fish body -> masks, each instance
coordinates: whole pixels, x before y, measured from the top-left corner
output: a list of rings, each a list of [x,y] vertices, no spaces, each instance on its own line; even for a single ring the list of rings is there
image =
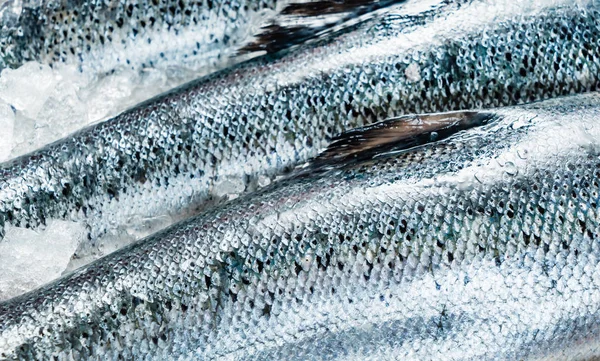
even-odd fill
[[[133,219],[168,214],[176,219],[228,194],[240,194],[255,189],[275,177],[315,156],[334,136],[352,128],[401,114],[493,107],[537,100],[596,89],[599,83],[600,54],[594,44],[600,41],[600,15],[596,2],[524,1],[477,1],[445,2],[422,10],[422,1],[404,3],[382,15],[347,28],[335,36],[285,51],[260,57],[205,77],[141,104],[109,120],[92,126],[34,152],[0,165],[0,223],[30,228],[42,227],[49,219],[64,219],[82,222],[89,228],[89,241],[82,246],[95,250],[105,233],[121,229]]]
[[[596,93],[489,112],[486,123],[435,142],[399,151],[378,150],[365,159],[284,180],[250,196],[246,195],[111,254],[49,285],[0,304],[0,355],[2,359],[263,360],[587,360],[600,355],[600,280],[599,212],[600,172],[600,96]]]
[[[235,62],[241,49],[261,40],[264,27],[272,27],[291,18],[299,22],[315,16],[304,16],[313,7],[320,5],[324,7],[323,14],[332,16],[318,24],[308,21],[296,30],[302,29],[305,38],[325,28],[357,15],[388,4],[394,1],[353,1],[345,7],[343,2],[332,9],[332,1],[307,1],[300,3],[284,0],[215,1],[211,0],[187,1],[156,1],[48,0],[34,2],[21,0],[9,0],[0,5],[0,68],[15,68],[30,60],[54,66],[66,64],[74,65],[82,72],[102,75],[120,68],[130,68],[136,70],[151,68],[183,67],[201,70],[206,73]],[[280,32],[289,28],[283,23]]]
[[[3,10],[3,28],[0,34],[0,68],[17,67],[27,61],[35,61],[55,65],[68,63],[80,66],[81,70],[105,73],[119,66],[132,67],[138,69],[167,63],[172,64],[206,60],[206,66],[214,65],[219,57],[228,57],[227,53],[220,54],[225,47],[246,37],[253,22],[260,22],[260,12],[275,11],[276,1],[225,2],[221,1],[170,1],[158,2],[118,1],[114,2],[96,1],[42,1],[35,3],[16,0],[5,2]]]

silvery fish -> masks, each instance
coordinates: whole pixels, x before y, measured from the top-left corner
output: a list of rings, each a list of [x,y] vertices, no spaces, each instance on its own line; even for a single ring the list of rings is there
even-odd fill
[[[393,2],[389,0],[356,0],[345,2],[325,0],[294,1],[282,0],[238,0],[234,1],[214,0],[113,1],[93,0],[7,0],[0,4],[0,70],[7,67],[15,68],[27,61],[36,61],[55,66],[66,63],[76,65],[81,71],[104,74],[121,67],[138,70],[148,67],[184,66],[201,69],[206,72],[233,63],[242,48],[273,51],[310,37],[329,27]],[[288,32],[293,32],[295,37],[281,37]],[[260,48],[253,44],[264,44]]]
[[[600,147],[600,95],[595,93],[488,112],[460,112],[402,117],[339,138],[320,162],[338,153],[338,166],[329,165],[274,184],[250,196],[243,196],[125,248],[37,290],[0,304],[0,358],[8,360],[369,360],[587,360],[600,356],[600,254],[599,237]]]
[[[349,27],[334,36],[271,55],[266,55],[190,83],[146,102],[109,120],[92,126],[34,152],[0,165],[0,223],[30,228],[40,227],[50,219],[66,219],[85,223],[89,229],[89,241],[82,246],[81,255],[99,246],[103,235],[135,222],[136,217],[152,217],[165,214],[178,218],[228,194],[240,194],[264,185],[273,178],[315,156],[336,135],[349,129],[401,114],[491,107],[526,102],[596,89],[599,85],[600,43],[600,7],[593,2],[549,1],[477,1],[430,3],[408,1],[374,18]]]

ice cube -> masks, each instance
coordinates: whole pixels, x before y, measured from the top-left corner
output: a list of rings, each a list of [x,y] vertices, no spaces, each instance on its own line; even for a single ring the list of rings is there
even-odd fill
[[[11,152],[14,134],[15,109],[11,106],[5,103],[0,100],[0,162],[6,160],[9,156]]]
[[[1,74],[0,79],[0,99],[21,111],[29,117],[35,118],[49,96],[49,91],[54,87],[58,80],[52,70],[49,66],[33,62],[29,62],[16,69],[4,69]]]
[[[51,220],[44,229],[34,230],[11,226],[7,226],[5,238],[0,243],[0,301],[13,297],[49,282],[58,277],[64,272],[78,244],[84,237],[86,233],[85,227],[81,224],[67,221]]]

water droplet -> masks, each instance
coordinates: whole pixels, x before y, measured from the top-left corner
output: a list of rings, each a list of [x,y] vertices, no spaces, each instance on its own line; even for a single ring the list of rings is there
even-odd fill
[[[519,149],[518,151],[517,149],[517,154],[520,158],[525,160],[526,159],[528,158],[528,153],[530,152],[526,149]]]
[[[518,172],[516,165],[512,162],[508,161],[510,162],[506,162],[504,166],[504,171],[510,176],[516,176]]]

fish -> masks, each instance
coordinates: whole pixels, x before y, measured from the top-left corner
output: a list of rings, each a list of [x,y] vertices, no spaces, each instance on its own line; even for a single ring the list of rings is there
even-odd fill
[[[351,151],[332,143],[329,155],[337,148],[348,155],[333,165],[289,177],[249,195],[242,196],[106,256],[50,284],[0,304],[0,358],[8,360],[69,359],[144,360],[582,360],[600,356],[600,248],[597,241],[599,234],[600,146],[600,93],[589,93],[507,108],[418,115],[389,119],[376,129],[363,129],[364,142],[352,141]],[[413,131],[416,124],[425,128],[424,134],[443,130],[436,140],[427,140]],[[374,143],[384,127],[395,136]],[[360,129],[348,135],[356,140]]]
[[[91,126],[31,153],[0,164],[0,237],[8,225],[42,230],[49,220],[66,220],[82,223],[89,230],[74,258],[101,254],[107,234],[121,234],[138,220],[168,215],[170,224],[226,200],[261,188],[314,157],[336,136],[347,130],[399,115],[495,107],[551,98],[562,95],[592,91],[599,86],[599,48],[592,45],[600,40],[598,2],[544,1],[447,1],[431,4],[420,1],[409,1],[386,9],[375,17],[345,28],[330,36],[271,54],[267,54],[201,78],[141,104],[111,119]]]
[[[308,39],[326,29],[394,2],[390,0],[355,0],[347,2],[324,0],[295,1],[281,0],[246,1],[199,0],[133,1],[129,0],[114,2],[91,0],[46,0],[34,2],[19,0],[8,0],[0,4],[0,69],[16,68],[31,60],[56,67],[73,64],[79,71],[102,76],[120,69],[142,70],[148,68],[186,67],[208,73],[249,57],[252,49],[274,51]],[[292,31],[298,36],[282,36]]]

